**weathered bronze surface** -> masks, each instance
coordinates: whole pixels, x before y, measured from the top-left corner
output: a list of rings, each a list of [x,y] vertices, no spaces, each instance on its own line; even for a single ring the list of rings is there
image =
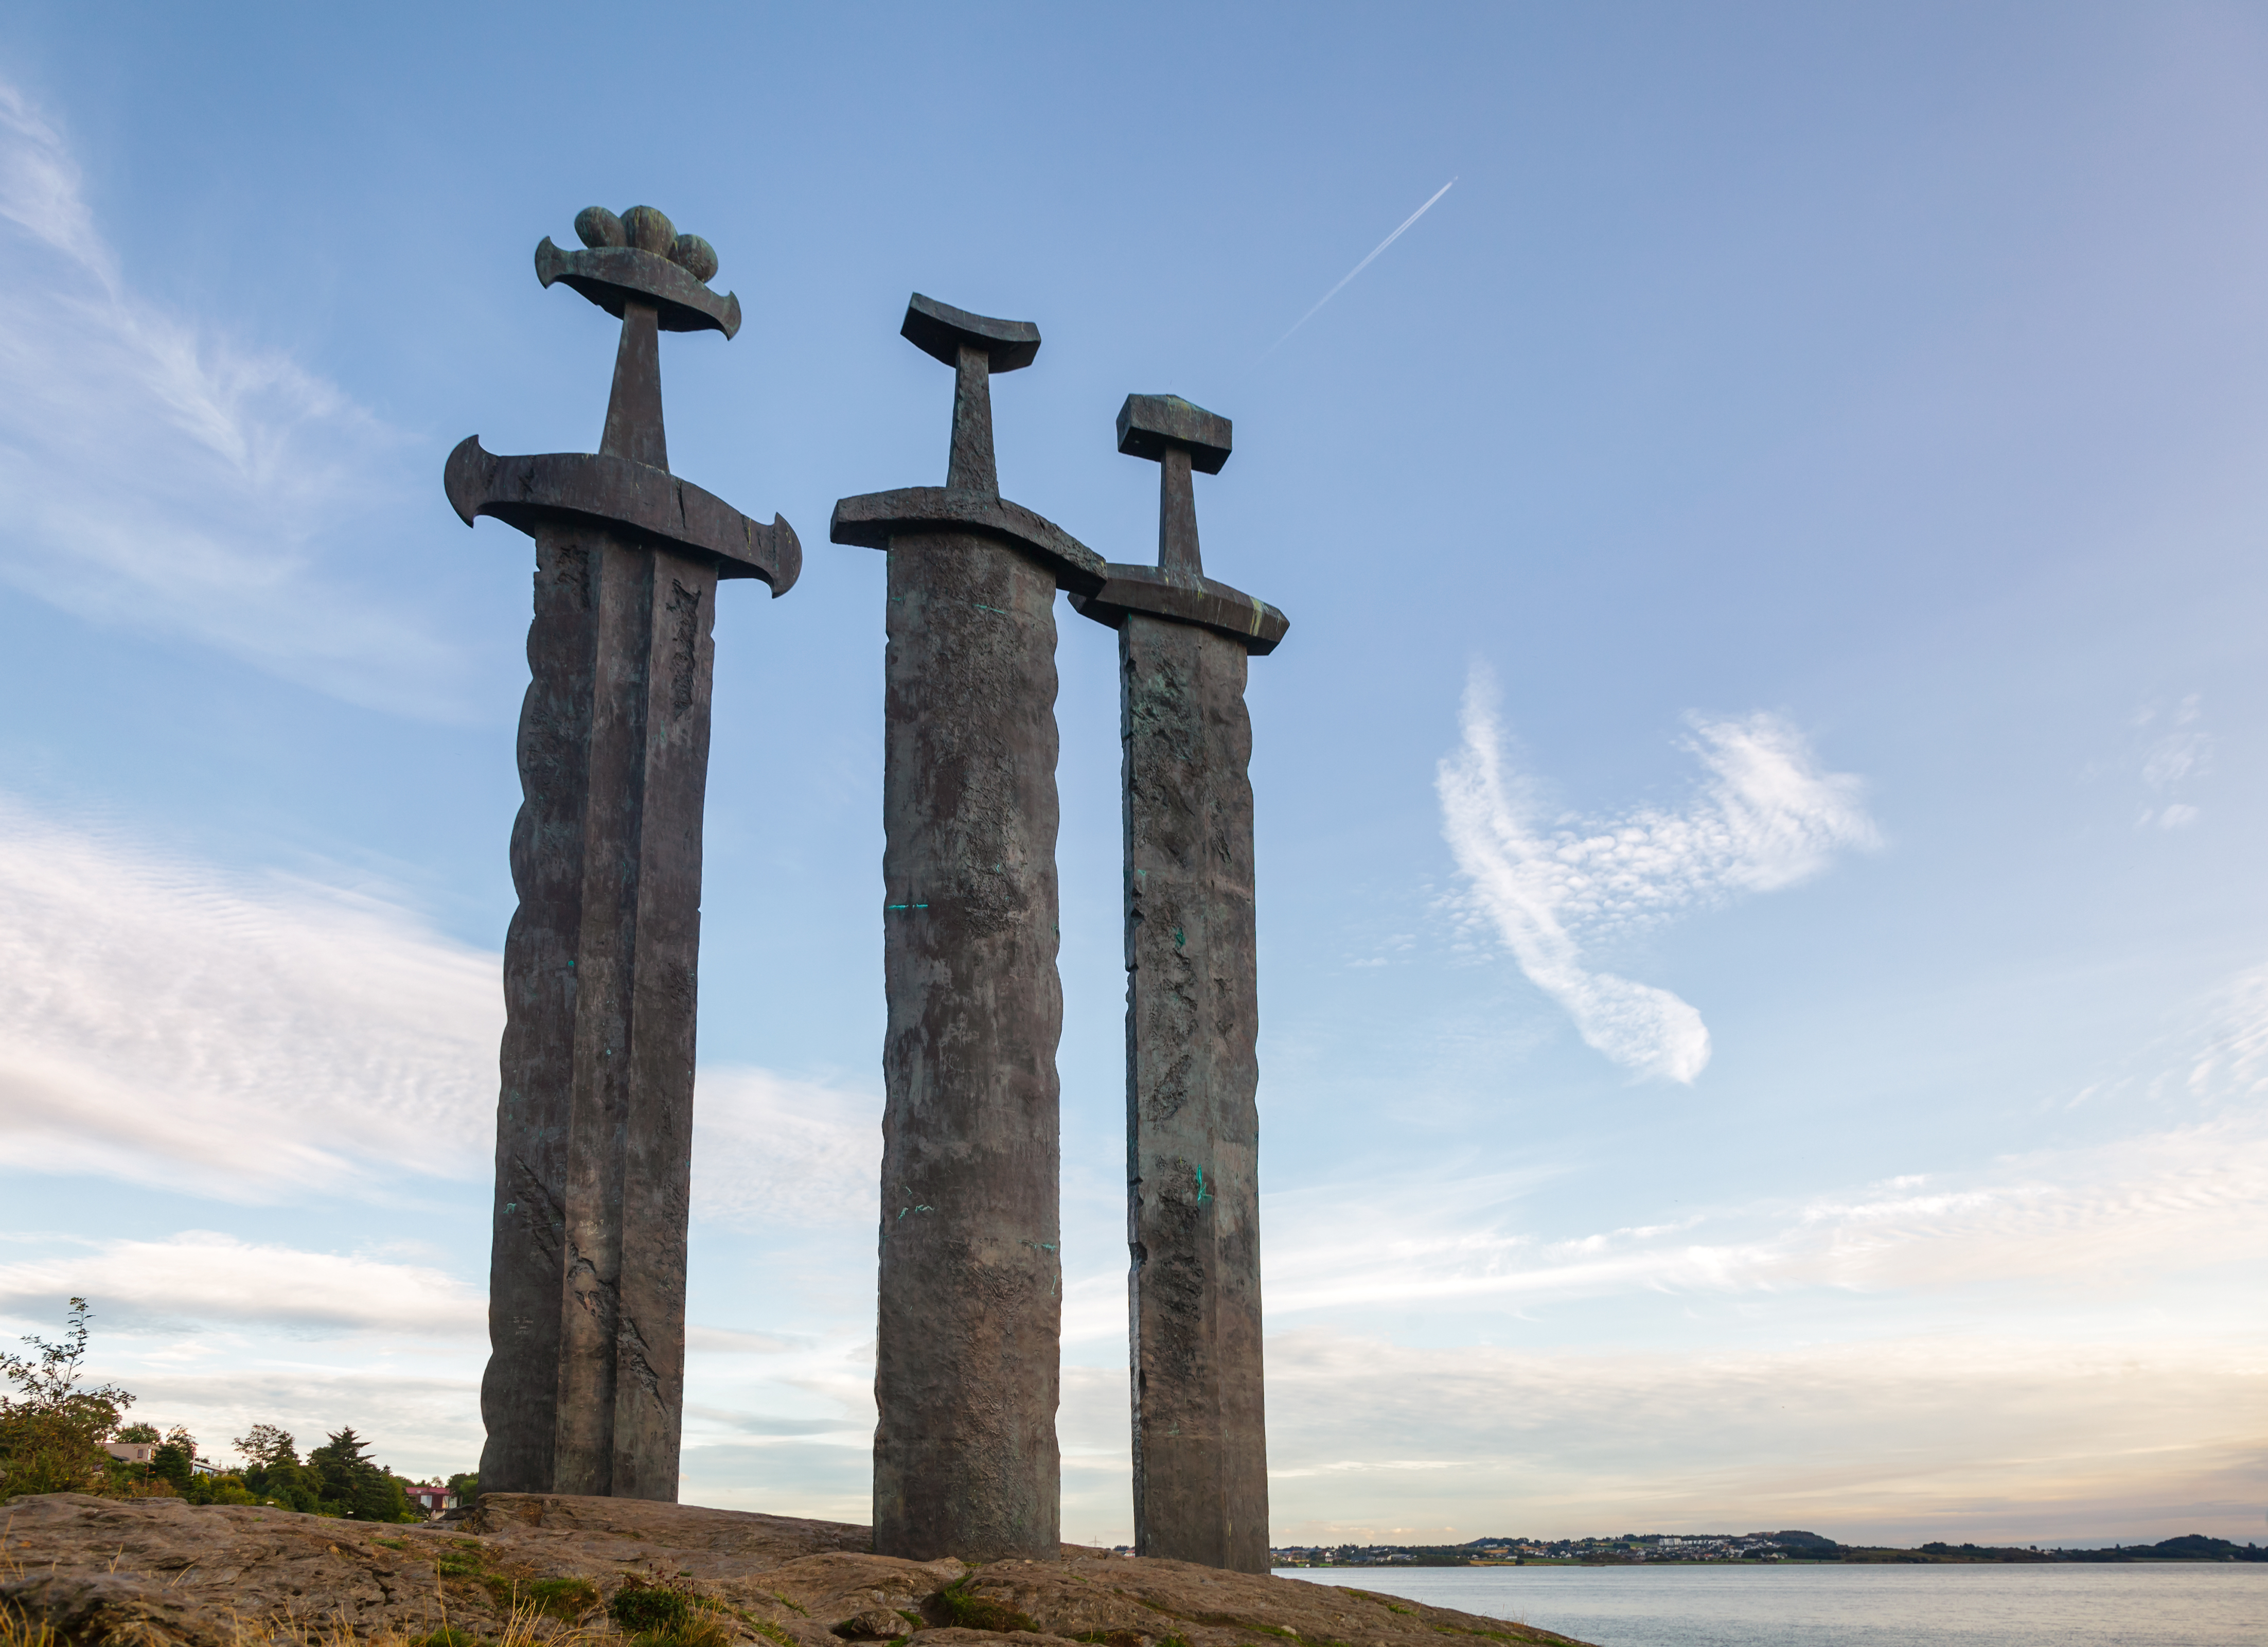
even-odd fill
[[[1035,327],[968,314],[916,294],[902,334],[957,374],[947,484],[841,499],[830,524],[832,540],[887,551],[884,823],[885,1108],[880,1219],[873,1500],[875,1552],[918,1559],[1057,1558],[1059,1530],[1059,1457],[1056,1434],[1060,1334],[1057,907],[1054,598],[1058,586],[1101,590],[1102,561],[1050,522],[998,497],[990,405],[990,375],[1030,363],[1041,342]]]
[[[1271,651],[1289,626],[1277,609],[1203,576],[1190,473],[1217,473],[1230,455],[1230,423],[1174,396],[1130,396],[1118,417],[1119,450],[1161,463],[1160,566],[1109,564],[1103,589],[1072,604],[1119,632],[1122,702],[1128,1075],[1128,1177],[1136,1552],[1256,1573],[1268,1570],[1268,1519],[1257,1188],[1256,948],[1249,719],[1244,699],[1248,655]]]
[[[784,520],[762,525],[668,473],[657,348],[659,330],[738,329],[738,299],[707,290],[715,253],[649,207],[615,216],[593,207],[576,220],[588,251],[538,247],[538,278],[567,284],[623,322],[600,452],[494,457],[469,437],[451,454],[443,477],[449,501],[467,523],[491,514],[535,538],[538,565],[518,753],[525,799],[512,834],[512,865],[519,902],[506,938],[490,1320],[492,1351],[482,1387],[484,1489],[674,1500],[678,1484],[703,797],[709,743],[715,593],[719,578],[758,577],[783,594],[800,571],[800,546]]]

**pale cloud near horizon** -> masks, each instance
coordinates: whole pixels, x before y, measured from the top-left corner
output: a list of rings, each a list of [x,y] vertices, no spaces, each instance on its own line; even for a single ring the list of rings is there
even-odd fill
[[[1525,1350],[1487,1346],[1419,1347],[1322,1327],[1270,1335],[1269,1357],[1272,1521],[1279,1541],[1699,1531],[1802,1527],[1845,1540],[2150,1539],[2217,1526],[2242,1538],[2257,1521],[2258,1460],[2268,1426],[2257,1339],[2158,1334],[2048,1342],[1990,1333],[1888,1335],[1743,1351]]]
[[[1360,1196],[1373,1216],[1353,1229],[1344,1220],[1349,1187],[1328,1184],[1267,1196],[1269,1306],[1273,1316],[1424,1302],[1511,1311],[1645,1291],[1733,1298],[1828,1288],[1849,1293],[1934,1292],[2009,1283],[2104,1297],[2200,1264],[2201,1255],[2235,1254],[2257,1236],[2256,1209],[2268,1199],[2268,1121],[2244,1113],[2080,1149],[2043,1150],[1970,1172],[1923,1175],[1753,1205],[1705,1206],[1657,1224],[1549,1235],[1528,1226],[1505,1179],[1363,1180]]]
[[[17,89],[0,82],[0,296],[11,317],[0,332],[0,498],[11,526],[0,548],[0,574],[23,592],[101,623],[181,635],[350,701],[445,718],[459,717],[464,660],[379,591],[345,588],[326,566],[325,545],[388,499],[387,486],[366,477],[394,471],[406,439],[278,349],[247,347],[172,312],[135,289],[87,202],[77,163],[59,128]]]
[[[75,1295],[99,1300],[107,1325],[127,1330],[156,1323],[248,1323],[270,1327],[454,1339],[485,1332],[486,1294],[431,1264],[401,1261],[376,1254],[329,1253],[245,1240],[226,1234],[191,1230],[164,1239],[118,1239],[0,1266],[0,1310],[35,1318],[52,1312],[55,1300]]]
[[[1512,766],[1491,675],[1476,665],[1462,702],[1461,749],[1440,762],[1437,783],[1446,839],[1480,909],[1528,979],[1565,1009],[1586,1044],[1635,1073],[1690,1085],[1710,1061],[1710,1034],[1697,1010],[1672,992],[1593,967],[1585,958],[1588,942],[1751,893],[1791,886],[1822,871],[1839,851],[1875,847],[1880,838],[1862,804],[1858,778],[1822,771],[1800,733],[1777,717],[1761,713],[1737,721],[1693,717],[1685,746],[1706,773],[1700,791],[1683,811],[1646,805],[1613,818],[1542,821],[1530,783]]]

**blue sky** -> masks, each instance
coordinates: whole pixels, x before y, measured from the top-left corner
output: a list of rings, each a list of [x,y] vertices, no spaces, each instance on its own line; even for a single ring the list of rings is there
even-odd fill
[[[497,993],[531,547],[493,521],[467,533],[441,497],[441,459],[467,433],[503,452],[595,446],[614,328],[529,266],[583,205],[653,203],[717,246],[745,329],[664,343],[673,467],[749,513],[796,526],[807,570],[787,599],[735,585],[721,604],[708,833],[686,1497],[700,1503],[865,1518],[879,1105],[880,556],[824,542],[836,496],[943,479],[950,380],[895,334],[907,292],[1040,323],[1044,349],[995,393],[1003,490],[1117,560],[1153,554],[1156,472],[1112,450],[1123,394],[1174,392],[1236,420],[1237,453],[1197,494],[1209,570],[1285,608],[1291,637],[1251,671],[1261,871],[1263,1182],[1277,1539],[1810,1527],[1844,1539],[2260,1537],[2268,1491],[2259,1211],[2268,1184],[2268,720],[2261,626],[2268,483],[2268,18],[2228,6],[912,8],[390,9],[0,7],[0,1327],[52,1330],[70,1292],[95,1300],[99,1366],[218,1450],[255,1420],[370,1433],[396,1468],[453,1471],[475,1461]],[[1062,607],[1066,1535],[1128,1538],[1114,637]],[[1451,179],[1437,204],[1286,339],[1299,317]]]

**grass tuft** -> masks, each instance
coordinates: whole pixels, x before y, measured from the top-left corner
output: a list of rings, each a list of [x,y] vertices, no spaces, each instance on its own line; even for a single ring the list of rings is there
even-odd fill
[[[967,1587],[976,1576],[973,1571],[938,1593],[938,1599],[954,1627],[1000,1633],[1017,1631],[1039,1633],[1040,1626],[1025,1614],[992,1597],[970,1593]]]
[[[586,1580],[571,1577],[535,1580],[526,1585],[521,1592],[527,1606],[536,1612],[563,1621],[572,1621],[600,1607],[600,1598],[595,1586]]]
[[[626,1583],[608,1603],[608,1614],[625,1634],[666,1631],[687,1623],[692,1612],[689,1599],[681,1592],[652,1585],[636,1579]]]
[[[51,1622],[33,1620],[13,1607],[0,1607],[0,1647],[63,1647],[62,1640]]]
[[[734,1639],[733,1629],[717,1614],[705,1612],[665,1629],[638,1632],[631,1636],[632,1647],[729,1647]]]

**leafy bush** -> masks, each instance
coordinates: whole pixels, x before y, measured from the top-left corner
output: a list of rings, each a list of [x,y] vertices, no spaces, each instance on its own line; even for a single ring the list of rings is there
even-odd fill
[[[91,1311],[85,1298],[74,1297],[69,1301],[66,1332],[57,1343],[27,1334],[21,1341],[37,1352],[34,1356],[0,1355],[0,1371],[14,1392],[0,1395],[0,1496],[70,1490],[90,1491],[109,1488],[108,1456],[100,1443],[117,1428],[122,1411],[135,1398],[115,1385],[81,1388],[77,1383],[88,1339]]]

